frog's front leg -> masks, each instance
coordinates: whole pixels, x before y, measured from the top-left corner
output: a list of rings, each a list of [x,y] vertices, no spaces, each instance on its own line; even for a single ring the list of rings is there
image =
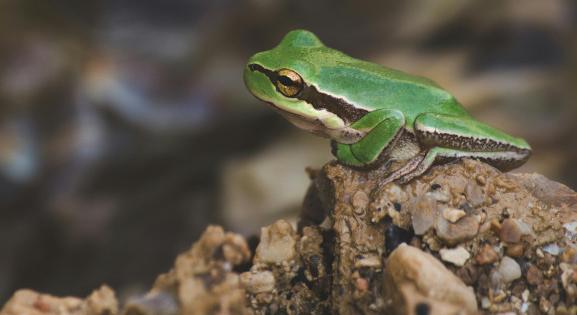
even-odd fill
[[[405,116],[398,110],[380,109],[369,113],[351,125],[352,128],[367,132],[365,136],[357,142],[350,144],[335,143],[333,149],[333,153],[339,161],[347,165],[361,167],[368,166],[377,161],[382,152],[388,148],[393,146],[399,135],[401,130],[405,124]]]

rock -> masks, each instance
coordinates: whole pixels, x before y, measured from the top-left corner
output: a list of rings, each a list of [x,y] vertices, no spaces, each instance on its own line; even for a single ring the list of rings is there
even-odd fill
[[[550,243],[552,244],[547,244],[547,245],[543,247],[543,251],[548,253],[554,256],[558,256],[562,251],[562,249],[555,243]]]
[[[291,261],[296,259],[296,251],[295,247],[297,242],[297,236],[291,224],[284,220],[279,220],[272,225],[261,229],[261,235],[260,242],[256,250],[256,254],[254,259],[255,263],[272,264],[279,264],[285,261]]]
[[[507,246],[506,251],[506,255],[516,258],[518,257],[522,257],[524,252],[524,246],[522,243],[518,243],[516,244],[511,244]]]
[[[353,207],[360,209],[366,208],[368,206],[369,202],[369,197],[364,191],[360,190],[353,195],[352,202]]]
[[[502,241],[508,243],[516,243],[520,242],[522,234],[522,230],[520,226],[517,221],[518,220],[512,219],[505,219],[501,225],[499,236]]]
[[[494,250],[492,246],[488,244],[484,244],[479,251],[475,257],[476,262],[480,265],[492,264],[493,263],[497,262],[499,259],[499,254]]]
[[[437,211],[437,201],[429,195],[425,195],[416,199],[413,205],[411,213],[411,218],[412,226],[413,230],[416,235],[422,235],[426,233],[434,224],[435,219]]]
[[[484,204],[485,200],[485,196],[483,192],[483,191],[479,185],[479,181],[477,180],[475,181],[469,181],[465,188],[465,194],[468,200],[472,207],[478,207]],[[482,178],[480,182],[484,182]]]
[[[84,300],[74,297],[65,297],[61,298],[45,294],[41,294],[31,290],[18,290],[4,306],[0,312],[1,315],[92,315],[113,315],[118,314],[118,303],[113,290],[106,286],[102,286],[101,288],[93,292]]]
[[[442,216],[438,216],[435,222],[435,228],[436,234],[440,239],[444,241],[449,245],[455,245],[469,240],[474,238],[477,234],[479,229],[479,221],[475,217],[471,216],[466,216],[461,219],[455,223],[451,223],[443,218]]]
[[[272,272],[268,271],[255,272],[249,271],[250,272],[245,272],[240,275],[240,281],[242,286],[250,293],[255,294],[266,292],[273,292],[275,285],[275,280],[274,276]]]
[[[543,275],[541,271],[536,266],[532,265],[528,268],[526,276],[527,282],[531,285],[537,285],[543,282]]]
[[[521,269],[518,263],[513,259],[507,256],[504,256],[501,261],[498,267],[497,271],[502,277],[503,283],[509,283],[521,277]]]
[[[188,315],[195,315],[206,314],[214,309],[237,314],[248,314],[248,308],[245,302],[245,292],[240,285],[239,275],[231,270],[233,266],[247,262],[251,256],[245,239],[238,234],[226,233],[220,226],[209,226],[201,236],[199,240],[187,251],[177,257],[173,269],[157,278],[153,287],[148,294],[133,301],[127,306],[125,312],[131,315],[146,315],[151,314],[148,310],[153,310],[152,314],[171,314],[174,304],[179,305],[177,314]],[[171,296],[177,303],[170,303]],[[226,254],[224,248],[228,248]]]
[[[180,308],[175,297],[167,292],[160,291],[158,292],[152,292],[144,296],[130,299],[125,306],[125,310],[124,314],[131,315],[133,314],[138,315],[180,315]]]
[[[378,187],[383,172],[355,170],[333,162],[325,165],[321,171],[310,172],[313,182],[307,195],[298,232],[285,220],[264,228],[251,265],[251,254],[244,237],[210,226],[192,248],[178,257],[172,270],[158,277],[149,293],[129,301],[121,313],[129,315],[266,314],[456,314],[475,313],[479,300],[485,313],[539,313],[539,306],[551,313],[570,313],[577,310],[577,256],[574,243],[577,237],[577,194],[567,189],[554,190],[558,186],[541,177],[524,174],[504,174],[481,162],[467,160],[435,167],[406,185],[392,183]],[[72,298],[65,301],[60,309],[72,312],[89,310],[90,306],[81,299]],[[2,314],[15,314],[12,300],[5,307]],[[50,311],[42,299],[31,307]],[[469,253],[474,254],[474,262],[468,261]],[[97,313],[107,308],[92,308]],[[33,310],[24,309],[34,315]]]
[[[442,248],[439,252],[442,260],[448,262],[449,262],[457,266],[463,266],[470,257],[470,253],[465,249],[464,248],[459,246],[453,249]]]
[[[402,243],[397,249],[392,252],[386,263],[386,270],[385,285],[395,291],[400,292],[403,285],[410,284],[424,297],[445,303],[461,306],[470,313],[477,312],[477,303],[472,288],[468,287],[457,277],[452,273],[439,261],[431,255],[411,246]],[[392,301],[392,305],[396,305],[394,304],[400,301]]]
[[[560,260],[565,263],[575,263],[575,259],[577,255],[577,250],[573,247],[568,247],[560,256]]]
[[[448,221],[452,223],[455,223],[460,219],[466,215],[466,212],[460,209],[450,208],[443,208],[442,213],[443,217]]]
[[[461,314],[463,311],[461,307],[454,304],[441,301],[424,296],[411,284],[402,284],[400,288],[401,302],[397,305],[398,309],[406,310],[406,312],[406,313],[418,315],[438,315],[457,314]],[[399,310],[396,314],[404,314],[405,312]]]

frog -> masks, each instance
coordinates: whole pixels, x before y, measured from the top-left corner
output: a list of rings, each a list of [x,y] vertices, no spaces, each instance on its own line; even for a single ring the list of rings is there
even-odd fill
[[[245,67],[243,76],[246,87],[258,99],[263,101],[297,127],[331,140],[332,153],[338,162],[349,167],[363,169],[377,169],[393,163],[400,166],[389,172],[383,180],[382,185],[393,182],[405,184],[422,175],[435,164],[466,158],[480,160],[504,172],[517,168],[526,162],[531,155],[532,149],[526,140],[514,136],[475,119],[453,95],[428,78],[410,74],[374,63],[354,58],[338,50],[328,47],[312,32],[302,29],[297,29],[287,33],[277,46],[269,50],[259,52],[250,57]]]

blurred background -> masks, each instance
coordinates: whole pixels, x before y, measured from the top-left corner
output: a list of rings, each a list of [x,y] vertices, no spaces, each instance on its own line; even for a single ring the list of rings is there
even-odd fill
[[[243,64],[252,53],[274,47],[289,29],[304,28],[314,31],[328,45],[357,57],[431,78],[453,93],[477,118],[526,139],[535,147],[532,159],[519,172],[538,172],[577,189],[577,46],[577,3],[571,0],[525,1],[396,1],[216,0],[210,1],[0,0],[0,305],[15,289],[25,287],[60,295],[85,295],[104,281],[125,295],[145,291],[158,273],[169,270],[176,254],[188,248],[207,224],[219,224],[249,236],[277,218],[296,216],[309,181],[304,170],[306,166],[317,168],[331,158],[327,141],[296,129],[247,93],[242,81]]]

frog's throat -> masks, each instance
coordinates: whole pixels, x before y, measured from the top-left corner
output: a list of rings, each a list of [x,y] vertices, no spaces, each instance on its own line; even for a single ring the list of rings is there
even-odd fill
[[[308,103],[316,110],[325,110],[337,116],[348,126],[368,113],[366,109],[359,108],[349,103],[344,99],[319,91],[314,85],[304,82],[301,91],[293,97]],[[277,73],[274,71],[269,70],[258,64],[251,64],[248,66],[251,71],[257,71],[267,76],[275,88],[280,93],[276,87]]]
[[[346,126],[339,128],[327,128],[321,120],[309,120],[299,115],[285,111],[277,107],[273,103],[268,103],[286,119],[294,125],[299,128],[320,136],[334,140],[339,143],[347,144],[351,144],[356,142],[363,138],[366,134],[366,132],[354,129],[350,127]]]

